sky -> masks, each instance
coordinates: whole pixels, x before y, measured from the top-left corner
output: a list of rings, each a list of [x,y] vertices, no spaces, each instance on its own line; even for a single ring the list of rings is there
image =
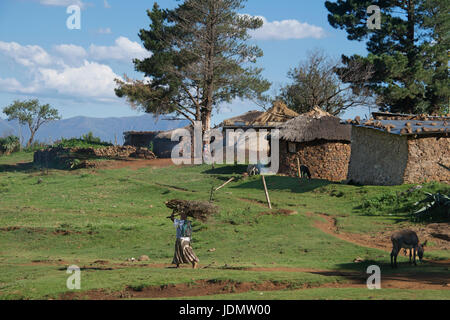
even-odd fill
[[[139,30],[148,27],[150,21],[146,13],[146,9],[151,9],[155,1],[147,0],[0,0],[0,109],[17,100],[35,98],[58,109],[63,118],[78,116],[99,117],[111,117],[132,116],[142,114],[114,95],[115,78],[122,78],[124,74],[131,78],[142,79],[143,75],[135,71],[132,58],[146,58],[150,53],[144,49],[138,35]],[[365,43],[347,40],[345,31],[333,29],[328,23],[326,9],[322,0],[249,0],[241,13],[262,17],[264,26],[252,35],[251,42],[256,44],[264,51],[264,55],[256,64],[264,69],[263,76],[273,83],[269,93],[274,93],[289,81],[286,73],[307,57],[309,51],[316,49],[324,50],[330,57],[337,58],[344,54],[366,54]],[[212,124],[218,124],[223,120],[258,108],[253,102],[237,100],[230,104],[223,105],[213,113]],[[66,10],[72,5],[80,6],[80,29],[68,29],[67,22],[75,12]],[[351,117],[368,114],[368,110],[357,108],[348,111],[343,117]],[[175,0],[158,0],[161,8],[173,8],[180,2]]]

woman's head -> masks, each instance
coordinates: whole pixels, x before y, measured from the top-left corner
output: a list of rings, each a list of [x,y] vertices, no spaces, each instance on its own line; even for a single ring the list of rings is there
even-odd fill
[[[187,217],[186,213],[181,213],[180,216],[181,220],[187,220]]]

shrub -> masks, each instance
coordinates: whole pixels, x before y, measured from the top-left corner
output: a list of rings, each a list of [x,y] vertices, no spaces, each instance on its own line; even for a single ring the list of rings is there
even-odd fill
[[[73,138],[67,139],[63,138],[60,140],[55,142],[54,146],[56,147],[67,148],[99,148],[108,146],[112,146],[112,144],[111,143],[103,142],[99,137],[95,137],[92,132],[83,135],[79,138]]]
[[[427,197],[423,200],[415,203],[416,208],[423,207],[416,211],[412,215],[412,220],[418,222],[426,221],[433,222],[446,221],[450,221],[450,197],[446,195],[439,193],[432,194],[430,193],[426,193]]]
[[[4,138],[0,138],[0,154],[5,154],[7,155],[13,152],[19,151],[20,147],[20,141],[18,137],[16,136],[11,135]]]
[[[31,144],[31,145],[25,148],[24,151],[29,152],[34,152],[38,150],[42,150],[47,148],[50,146],[46,144],[41,142],[35,141]]]
[[[395,207],[398,202],[398,198],[396,194],[388,193],[384,193],[376,197],[368,198],[364,199],[360,207],[366,215],[379,215],[389,210],[390,208]]]

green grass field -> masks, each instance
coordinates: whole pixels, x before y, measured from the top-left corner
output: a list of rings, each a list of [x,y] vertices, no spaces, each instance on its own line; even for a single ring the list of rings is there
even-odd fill
[[[276,176],[265,177],[274,209],[267,208],[260,176],[234,181],[214,194],[214,202],[221,210],[206,223],[194,222],[193,247],[200,260],[200,269],[194,270],[188,268],[174,269],[163,266],[172,262],[175,231],[169,219],[170,211],[163,202],[170,199],[209,200],[211,187],[217,187],[233,176],[240,177],[246,166],[200,166],[156,168],[64,171],[58,170],[40,171],[31,165],[32,153],[16,153],[9,156],[0,157],[0,299],[42,299],[57,298],[70,291],[66,286],[68,265],[81,266],[81,288],[77,298],[101,288],[112,294],[130,288],[139,291],[148,287],[172,284],[189,284],[194,286],[201,280],[217,283],[289,284],[287,289],[230,293],[195,297],[213,299],[450,299],[450,291],[448,286],[439,290],[423,289],[390,289],[374,290],[344,287],[351,279],[334,271],[364,274],[368,265],[375,264],[381,266],[382,276],[397,273],[414,278],[416,274],[436,275],[437,280],[449,283],[449,264],[431,262],[450,259],[448,250],[434,250],[426,255],[427,261],[415,267],[408,265],[406,256],[399,256],[400,268],[393,271],[389,265],[389,252],[357,245],[337,238],[314,227],[315,213],[325,213],[336,218],[340,231],[351,233],[368,233],[383,230],[391,231],[408,226],[411,203],[423,197],[423,191],[449,192],[449,185],[429,184],[409,198],[391,201],[389,197],[412,187],[407,185],[393,187],[353,186],[319,180],[301,181],[295,178]],[[147,254],[151,261],[133,263],[125,260]],[[296,211],[293,215],[275,214],[281,209]],[[339,283],[343,288],[320,287],[327,283]],[[356,256],[364,259],[364,263],[353,263]]]

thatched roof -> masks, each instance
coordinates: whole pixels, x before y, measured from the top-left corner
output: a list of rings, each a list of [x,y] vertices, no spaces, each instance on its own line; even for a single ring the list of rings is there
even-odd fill
[[[274,125],[285,122],[289,120],[298,116],[298,113],[288,108],[283,102],[279,101],[275,101],[272,107],[268,110],[255,119],[252,123],[254,125],[269,125],[273,124]]]
[[[186,129],[190,131],[191,133],[193,130],[192,125],[188,125],[188,126],[181,128],[179,128],[167,131],[163,131],[156,135],[155,138],[156,139],[166,139],[171,140],[172,134],[183,129]]]
[[[435,115],[421,114],[418,115],[410,114],[390,113],[388,112],[372,112],[372,118],[375,120],[407,120],[430,121],[450,121],[450,114],[443,115],[439,116]]]
[[[321,139],[326,140],[351,141],[351,127],[352,126],[340,123],[340,119],[316,107],[316,108],[293,119],[288,121],[280,126],[280,139],[295,142],[307,142]]]
[[[440,135],[448,137],[450,133],[450,121],[446,120],[432,120],[428,117],[426,121],[418,120],[399,119],[393,118],[396,120],[363,120],[359,119],[352,120],[347,120],[347,122],[354,126],[383,131],[384,132],[397,135],[412,135],[416,136],[423,135]]]
[[[248,111],[247,113],[228,119],[224,120],[223,123],[224,126],[247,126],[249,125],[256,119],[264,113],[265,112],[261,111],[251,110],[253,111]]]

